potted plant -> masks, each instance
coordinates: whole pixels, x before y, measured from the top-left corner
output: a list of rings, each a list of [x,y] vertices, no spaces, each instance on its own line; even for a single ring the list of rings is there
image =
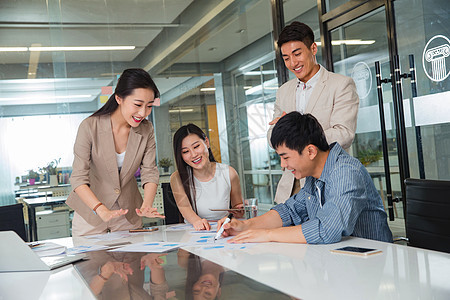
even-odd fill
[[[383,154],[381,150],[376,149],[372,149],[368,148],[370,149],[363,149],[359,151],[357,156],[361,163],[366,167],[375,162],[379,161],[382,157]]]
[[[39,177],[39,174],[35,171],[32,169],[28,171],[28,177],[29,183],[30,185],[34,185],[36,181]]]
[[[59,159],[55,159],[48,163],[46,167],[45,165],[41,170],[47,173],[48,179],[50,186],[56,186],[58,185],[57,174],[57,168],[61,158],[57,158]]]
[[[169,168],[172,164],[172,160],[169,158],[161,158],[158,163],[160,167],[162,167],[164,172],[167,173],[169,170]]]

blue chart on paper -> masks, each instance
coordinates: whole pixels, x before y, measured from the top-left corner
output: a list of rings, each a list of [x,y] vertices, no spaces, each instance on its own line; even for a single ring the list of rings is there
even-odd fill
[[[221,245],[217,245],[219,246],[215,246],[205,247],[202,249],[207,250],[216,249],[225,248],[225,246]]]

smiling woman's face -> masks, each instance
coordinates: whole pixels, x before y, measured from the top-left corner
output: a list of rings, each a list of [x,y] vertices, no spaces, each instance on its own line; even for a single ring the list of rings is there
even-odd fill
[[[210,274],[203,274],[194,284],[192,290],[193,294],[193,298],[197,300],[197,299],[208,300],[215,299],[220,293],[220,286],[219,282],[217,278]]]
[[[138,127],[142,120],[146,118],[151,112],[154,101],[154,94],[153,90],[144,88],[138,88],[132,91],[134,92],[124,98],[122,98],[116,95],[116,100],[119,105],[120,112],[124,120],[132,127]]]
[[[190,134],[182,140],[181,147],[181,154],[184,161],[190,166],[194,169],[202,169],[205,165],[209,163],[209,152],[208,150],[209,146],[209,142],[207,138],[205,140],[201,139],[198,135],[194,134]]]

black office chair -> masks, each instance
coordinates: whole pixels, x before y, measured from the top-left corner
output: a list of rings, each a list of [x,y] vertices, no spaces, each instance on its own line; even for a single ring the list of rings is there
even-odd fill
[[[170,183],[162,183],[163,195],[163,203],[164,207],[165,223],[166,225],[173,224],[181,223],[185,222],[176,204],[170,185]]]
[[[26,232],[23,211],[23,206],[22,202],[17,204],[4,206],[0,206],[0,231],[6,231],[11,230],[16,232],[23,240],[27,242],[28,240]]]
[[[450,181],[443,181],[420,179],[405,179],[406,189],[406,234],[409,240],[409,245],[411,246],[450,253]]]

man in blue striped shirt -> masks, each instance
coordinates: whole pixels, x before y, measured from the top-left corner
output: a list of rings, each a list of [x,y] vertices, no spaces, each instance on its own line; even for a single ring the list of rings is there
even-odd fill
[[[369,174],[362,164],[355,158],[346,153],[338,143],[328,145],[322,128],[316,119],[310,114],[303,115],[297,112],[291,112],[280,119],[273,129],[271,140],[272,144],[281,158],[281,166],[291,171],[297,179],[306,177],[305,186],[296,194],[283,203],[276,206],[266,214],[244,221],[234,219],[229,223],[224,225],[224,236],[237,235],[230,242],[293,242],[315,244],[325,244],[339,242],[343,236],[353,236],[388,242],[392,242],[392,234],[387,223],[387,216],[380,197]],[[222,224],[224,220],[220,220],[218,226]]]

